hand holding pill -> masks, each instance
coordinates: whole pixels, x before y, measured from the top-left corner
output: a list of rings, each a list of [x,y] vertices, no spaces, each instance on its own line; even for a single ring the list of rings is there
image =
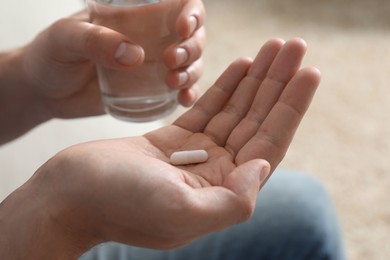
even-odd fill
[[[50,187],[51,192],[61,191],[62,196],[51,196],[56,199],[61,198],[69,205],[75,205],[70,210],[76,214],[73,224],[78,224],[80,231],[90,227],[96,235],[93,241],[87,241],[86,246],[106,241],[115,241],[138,246],[162,249],[175,248],[188,243],[201,236],[248,220],[253,213],[258,192],[284,156],[320,82],[320,72],[314,68],[300,68],[306,49],[306,43],[300,39],[293,39],[286,42],[280,39],[272,39],[263,46],[255,59],[241,58],[232,63],[195,105],[170,125],[148,133],[143,136],[93,142],[73,146],[60,153],[37,171],[30,183],[45,181],[40,187]],[[77,244],[79,249],[84,245]],[[52,179],[58,180],[52,184]],[[56,219],[59,224],[62,219]]]

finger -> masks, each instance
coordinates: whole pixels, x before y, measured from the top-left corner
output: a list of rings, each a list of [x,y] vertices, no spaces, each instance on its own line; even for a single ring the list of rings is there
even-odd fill
[[[163,58],[166,65],[170,70],[181,68],[188,66],[200,58],[205,48],[205,44],[206,40],[204,26],[202,28],[196,31],[191,37],[172,45],[168,47],[164,54]]]
[[[243,147],[238,153],[235,161],[239,165],[249,160],[256,158],[263,158],[270,162],[272,169],[275,169],[284,156],[301,121],[309,106],[319,84],[321,76],[319,71],[314,68],[306,68],[299,71],[290,81],[277,102],[272,109],[256,133]]]
[[[245,200],[254,202],[256,200],[257,194],[260,189],[268,179],[270,174],[270,164],[266,160],[260,159],[253,159],[255,160],[248,161],[237,167],[233,172],[229,174],[224,182],[223,186],[231,190],[240,197]]]
[[[222,187],[213,186],[194,190],[196,194],[193,204],[196,210],[194,213],[198,215],[190,220],[196,220],[197,223],[188,223],[196,226],[201,233],[207,233],[220,230],[232,225],[244,222],[250,218],[254,212],[257,196],[262,183],[268,176],[270,167],[267,161],[261,160],[252,160],[234,169],[227,177]]]
[[[203,26],[205,17],[205,9],[202,1],[198,0],[188,0],[182,10],[177,20],[176,29],[178,33],[181,38],[188,38],[197,30]]]
[[[226,149],[229,150],[234,157],[240,150],[257,132],[262,123],[277,101],[284,90],[287,84],[300,67],[302,60],[306,51],[306,43],[300,39],[292,39],[284,44],[280,51],[277,55],[260,87],[259,88],[255,98],[246,116],[236,127],[231,133],[226,143]],[[252,74],[259,70],[256,66],[252,66],[253,69]]]
[[[144,53],[142,48],[134,44],[125,36],[117,32],[102,26],[95,25],[75,19],[62,19],[53,24],[48,30],[47,39],[50,44],[51,50],[59,60],[69,62],[78,62],[81,60],[90,60],[95,63],[98,63],[104,66],[117,69],[125,69],[129,67],[137,66],[143,62],[144,57]]]
[[[252,62],[249,58],[241,58],[232,63],[223,73],[209,90],[198,100],[193,107],[177,119],[174,123],[174,125],[178,126],[194,133],[197,132],[202,132],[207,124],[214,116],[220,112],[232,95],[240,82],[245,76]]]
[[[189,88],[195,84],[199,79],[202,74],[203,70],[203,63],[202,59],[199,59],[199,60],[195,62],[190,66],[186,68],[173,71],[171,71],[167,74],[166,81],[167,84],[170,88],[175,89],[185,89]]]
[[[286,43],[278,54],[271,66],[257,94],[253,104],[250,110],[250,115],[256,118],[258,122],[261,122],[268,114],[290,80],[300,68],[304,56],[306,52],[307,46],[304,40],[298,38],[287,41]]]
[[[245,117],[261,84],[277,54],[280,50],[284,43],[284,41],[280,39],[275,39],[267,42],[260,50],[254,62],[249,70],[247,75],[239,84],[231,98],[223,108],[209,123],[203,132],[210,137],[214,142],[220,146],[224,146],[229,136],[238,123]]]
[[[181,90],[178,95],[178,100],[181,105],[185,107],[190,107],[197,99],[199,95],[199,87],[198,85],[194,85],[193,87],[186,89]]]

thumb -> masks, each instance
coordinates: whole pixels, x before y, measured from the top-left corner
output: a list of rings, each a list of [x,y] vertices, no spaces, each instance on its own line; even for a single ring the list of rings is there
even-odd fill
[[[113,30],[105,27],[74,19],[63,19],[50,26],[46,34],[48,38],[52,52],[59,60],[66,62],[78,62],[86,59],[104,66],[117,69],[123,69],[140,65],[144,59],[144,51],[140,46],[134,43],[124,35]]]
[[[246,221],[251,217],[254,211],[257,195],[260,187],[264,184],[270,173],[270,166],[268,162],[264,160],[257,159],[246,162],[234,169],[226,178],[222,186],[213,186],[194,190],[195,196],[192,196],[192,207],[197,209],[191,218],[187,218],[190,226],[196,226],[196,231],[200,234],[205,234],[214,231],[220,230],[232,225]],[[191,220],[195,221],[192,224]]]
[[[237,167],[233,172],[229,174],[224,183],[225,187],[231,190],[243,201],[247,203],[250,203],[253,208],[259,191],[263,185],[264,185],[270,174],[270,165],[267,161],[260,159],[254,159],[243,164]]]

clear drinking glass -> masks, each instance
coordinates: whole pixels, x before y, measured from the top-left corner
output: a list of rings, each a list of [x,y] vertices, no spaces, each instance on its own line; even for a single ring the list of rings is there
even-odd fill
[[[165,82],[168,70],[163,61],[163,54],[167,47],[179,40],[175,27],[177,18],[182,8],[182,0],[87,0],[91,21],[95,24],[102,25],[124,34],[144,49],[145,59],[142,65],[129,71],[120,71],[111,69],[98,65],[97,68],[101,92],[106,111],[116,118],[127,121],[140,122],[152,121],[163,117],[174,111],[178,105],[177,96],[178,91],[170,90]]]

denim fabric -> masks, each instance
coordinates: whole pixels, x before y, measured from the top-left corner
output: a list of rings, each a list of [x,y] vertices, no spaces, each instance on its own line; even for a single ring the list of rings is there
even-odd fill
[[[327,259],[338,260],[345,259],[344,251],[337,217],[327,193],[321,184],[313,178],[300,173],[294,172],[276,171],[259,194],[255,213],[250,221],[204,237],[184,247],[175,250],[163,251],[132,247],[115,243],[105,243],[94,248],[81,257],[80,260],[203,260],[287,260],[298,259],[323,260]]]

